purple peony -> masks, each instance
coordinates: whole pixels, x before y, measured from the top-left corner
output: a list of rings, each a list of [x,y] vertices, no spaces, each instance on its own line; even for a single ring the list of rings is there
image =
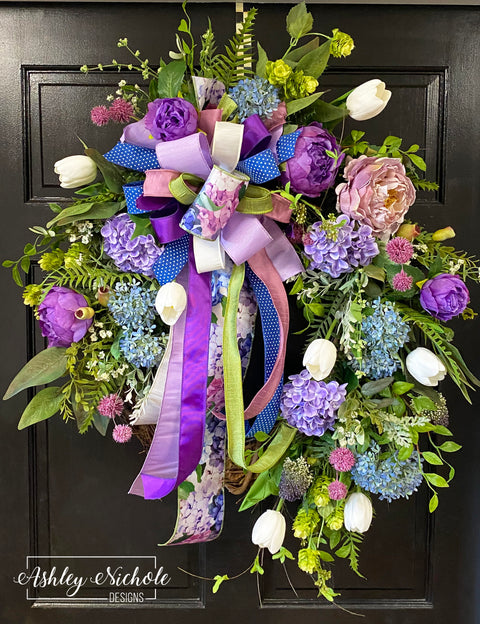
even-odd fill
[[[128,214],[122,213],[107,220],[101,231],[104,241],[104,250],[107,255],[111,257],[117,267],[121,270],[127,272],[135,272],[143,274],[149,277],[153,277],[152,266],[163,251],[163,248],[159,248],[156,244],[154,238],[151,234],[138,236],[131,240],[136,225],[130,220]]]
[[[327,429],[333,430],[334,422],[336,418],[338,409],[345,399],[346,395],[346,384],[339,385],[335,380],[328,383],[313,380],[310,373],[305,369],[299,374],[288,377],[291,381],[284,386],[281,402],[281,413],[289,424],[308,436],[322,436]]]
[[[447,321],[460,314],[465,310],[470,299],[469,292],[463,281],[456,275],[447,274],[438,275],[424,283],[420,292],[420,302],[424,310],[425,310],[434,317],[442,321]]]
[[[38,307],[38,317],[42,335],[48,339],[48,347],[68,347],[74,342],[81,340],[84,336],[92,323],[92,318],[85,318],[81,319],[77,318],[75,313],[81,308],[87,308],[88,304],[84,296],[66,287],[59,287],[53,286]]]
[[[198,120],[197,112],[194,106],[186,100],[178,98],[170,98],[156,99],[152,102],[148,103],[148,111],[144,119],[146,128],[150,131],[155,140],[170,141],[188,136],[196,132]]]
[[[332,185],[337,174],[338,169],[344,158],[341,148],[332,134],[322,128],[321,124],[315,122],[303,128],[295,146],[294,156],[286,162],[286,169],[282,174],[282,184],[291,183],[291,190],[295,193],[300,193],[309,197],[316,197]],[[339,154],[337,161],[326,153],[328,151]]]

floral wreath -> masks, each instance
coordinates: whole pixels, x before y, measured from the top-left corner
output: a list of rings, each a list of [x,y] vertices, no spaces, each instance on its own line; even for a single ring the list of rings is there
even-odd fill
[[[70,156],[55,163],[61,187],[78,189],[69,207],[49,204],[55,215],[46,225],[29,228],[38,236],[18,261],[5,261],[19,287],[35,258],[45,275],[40,283],[24,286],[24,302],[33,309],[48,347],[31,359],[12,381],[5,399],[29,387],[45,385],[28,404],[19,422],[19,430],[59,413],[65,421],[75,420],[81,434],[94,427],[104,436],[112,420],[114,441],[126,444],[135,433],[149,450],[129,493],[155,500],[178,491],[178,520],[168,544],[206,542],[220,536],[224,512],[224,487],[242,497],[240,512],[273,496],[278,499],[254,524],[251,541],[258,547],[250,572],[263,573],[264,548],[281,562],[296,558],[299,568],[311,575],[320,594],[332,602],[337,594],[329,584],[331,561],[346,557],[357,574],[359,545],[373,518],[372,498],[390,501],[411,496],[423,484],[431,490],[430,512],[438,506],[438,489],[448,487],[455,473],[447,457],[461,447],[450,439],[448,408],[437,384],[448,375],[468,401],[469,390],[480,384],[464,363],[447,322],[454,318],[473,319],[466,280],[480,281],[478,260],[443,243],[456,235],[450,225],[431,233],[406,218],[418,189],[434,191],[437,185],[424,179],[425,164],[418,145],[402,148],[402,139],[389,135],[380,146],[370,144],[360,130],[344,136],[343,123],[347,116],[360,122],[382,113],[392,95],[383,82],[372,79],[329,103],[317,89],[330,56],[347,57],[355,47],[351,37],[335,28],[330,37],[313,31],[313,18],[302,2],[289,11],[286,24],[291,43],[281,59],[270,60],[259,42],[254,59],[253,27],[257,9],[251,9],[223,53],[217,53],[211,24],[196,44],[185,7],[176,38],[178,49],[156,70],[121,38],[117,45],[132,54],[133,62],[81,68],[84,73],[110,68],[140,73],[147,88],[121,80],[117,92],[90,112],[93,124],[126,123],[119,141],[105,156],[85,145],[85,155]],[[302,370],[284,381],[283,374],[289,325],[288,291],[304,314],[306,336]],[[242,385],[249,363],[257,314],[261,321],[264,358],[264,384],[245,406]],[[286,528],[283,502],[295,503],[293,530],[301,545],[296,556],[283,546]],[[212,580],[214,593],[229,576],[217,574]]]

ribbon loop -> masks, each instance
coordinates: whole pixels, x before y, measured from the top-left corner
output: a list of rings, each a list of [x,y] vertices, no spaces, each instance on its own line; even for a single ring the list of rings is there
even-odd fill
[[[154,150],[127,143],[118,142],[111,150],[103,156],[110,162],[137,171],[144,172],[149,169],[158,169],[160,165]]]

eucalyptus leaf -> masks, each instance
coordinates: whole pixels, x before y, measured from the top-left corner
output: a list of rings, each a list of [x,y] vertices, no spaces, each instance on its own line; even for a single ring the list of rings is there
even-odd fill
[[[29,403],[25,409],[18,424],[18,429],[21,430],[29,426],[47,419],[57,413],[61,405],[63,399],[63,395],[60,387],[47,387],[38,392]]]
[[[66,348],[62,347],[51,347],[42,351],[32,358],[19,372],[11,382],[3,398],[5,401],[26,388],[43,385],[52,382],[65,374],[67,362]]]

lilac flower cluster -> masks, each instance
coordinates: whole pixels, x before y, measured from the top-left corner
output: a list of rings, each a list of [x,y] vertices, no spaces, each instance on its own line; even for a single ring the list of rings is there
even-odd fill
[[[406,460],[398,459],[398,449],[386,458],[381,459],[380,447],[376,442],[372,442],[369,449],[364,453],[357,456],[357,461],[351,472],[354,482],[365,490],[379,495],[380,500],[392,501],[401,498],[407,498],[417,490],[423,479],[417,451],[413,451],[412,455]]]
[[[116,266],[122,271],[129,272],[135,272],[143,274],[149,277],[153,277],[152,267],[154,263],[164,250],[157,246],[152,235],[141,235],[131,239],[135,229],[135,225],[130,219],[128,214],[122,213],[107,220],[101,231],[104,241],[104,250],[107,255],[111,257]]]
[[[261,118],[269,118],[281,102],[278,94],[278,90],[265,79],[256,76],[256,77],[239,81],[237,85],[231,89],[229,94],[238,106],[238,112],[241,123],[248,117],[254,114],[258,114]]]
[[[308,489],[313,479],[313,475],[305,458],[303,456],[294,460],[287,458],[285,459],[279,485],[279,496],[285,500],[292,502],[301,499]]]
[[[356,267],[368,265],[379,252],[377,244],[369,226],[362,225],[355,229],[349,218],[342,214],[334,220],[329,220],[314,223],[308,233],[304,238],[304,252],[311,261],[310,268],[322,270],[332,277],[337,278],[343,274],[352,272]]]
[[[339,385],[335,380],[328,383],[313,380],[310,373],[305,369],[299,374],[288,377],[292,381],[284,386],[281,402],[281,413],[288,423],[295,427],[308,436],[322,436],[328,428],[332,431],[338,409],[345,399],[346,395],[346,384]]]

